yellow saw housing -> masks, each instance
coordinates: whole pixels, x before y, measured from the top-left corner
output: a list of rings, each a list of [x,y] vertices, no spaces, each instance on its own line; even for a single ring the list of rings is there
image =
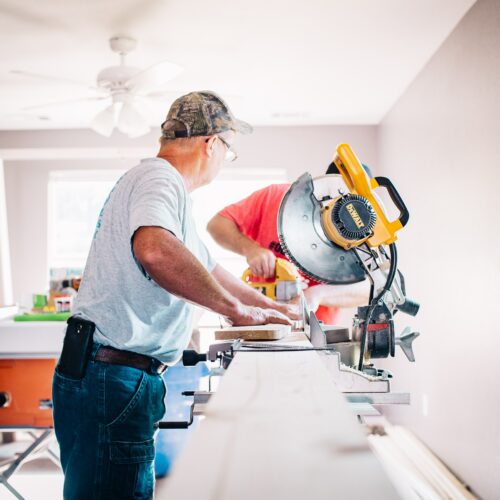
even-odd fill
[[[382,177],[369,178],[361,163],[348,144],[340,144],[337,148],[333,161],[337,167],[350,192],[341,194],[323,205],[321,215],[321,223],[327,237],[336,244],[347,250],[360,245],[365,242],[372,247],[377,247],[383,244],[391,244],[397,240],[396,232],[400,230],[407,223],[409,214],[403,201],[389,179]],[[400,217],[392,222],[388,219],[374,192],[377,187],[385,187],[400,213]]]
[[[242,276],[242,280],[253,288],[272,300],[284,301],[288,301],[297,296],[301,288],[300,280],[300,276],[294,265],[290,262],[280,258],[276,259],[275,275],[274,279],[267,280],[259,277],[253,277],[249,268],[245,270]]]

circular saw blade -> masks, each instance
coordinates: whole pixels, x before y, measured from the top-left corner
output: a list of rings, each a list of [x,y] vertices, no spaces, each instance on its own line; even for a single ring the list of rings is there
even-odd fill
[[[366,274],[359,259],[354,251],[347,251],[328,240],[323,231],[320,220],[321,208],[320,202],[316,199],[314,181],[309,173],[305,173],[295,182],[291,186],[285,195],[280,206],[278,217],[278,234],[283,250],[289,259],[307,276],[315,280],[328,284],[351,284],[365,280]],[[334,181],[333,177],[338,177],[341,182],[341,176],[327,176],[320,178],[322,182],[320,187],[321,197],[326,186],[331,188],[334,183],[323,182],[326,177]]]

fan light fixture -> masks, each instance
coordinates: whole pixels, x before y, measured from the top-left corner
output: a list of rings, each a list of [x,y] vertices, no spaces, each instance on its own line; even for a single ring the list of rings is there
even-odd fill
[[[109,40],[111,50],[120,55],[120,64],[102,69],[97,76],[97,86],[91,86],[83,84],[86,88],[99,92],[99,96],[27,107],[23,110],[31,110],[39,108],[48,108],[52,106],[70,105],[82,101],[92,101],[111,100],[110,104],[96,115],[90,123],[90,128],[96,132],[107,137],[111,135],[115,127],[123,133],[130,137],[137,137],[148,133],[150,129],[145,106],[149,100],[160,99],[164,102],[168,99],[169,92],[155,92],[158,87],[171,80],[183,71],[182,67],[168,61],[163,61],[143,70],[127,65],[125,61],[126,56],[137,47],[137,41],[131,37],[117,36]],[[81,85],[82,83],[68,79],[37,74],[24,71],[11,72],[26,77],[55,81],[62,81],[66,83]]]
[[[97,114],[90,124],[90,128],[96,132],[104,136],[109,137],[112,133],[115,127],[121,132],[129,137],[133,138],[147,134],[150,130],[150,126],[146,117],[136,109],[131,99],[125,96],[120,99],[114,96],[113,103]]]

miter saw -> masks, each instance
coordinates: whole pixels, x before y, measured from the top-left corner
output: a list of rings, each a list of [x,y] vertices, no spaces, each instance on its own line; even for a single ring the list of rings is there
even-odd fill
[[[358,308],[351,329],[322,324],[312,311],[308,311],[304,300],[303,327],[313,347],[236,341],[214,343],[205,355],[192,351],[184,351],[183,362],[187,367],[202,361],[220,361],[222,371],[227,368],[236,354],[242,352],[317,350],[321,354],[337,388],[353,403],[384,404],[409,404],[409,393],[390,393],[390,371],[378,369],[371,363],[372,359],[394,356],[396,344],[400,346],[410,362],[415,361],[411,344],[419,334],[406,328],[399,337],[395,336],[393,316],[398,310],[413,316],[417,314],[420,305],[406,297],[403,275],[397,270],[396,233],[405,226],[409,217],[408,210],[393,184],[385,177],[370,178],[348,144],[342,144],[337,147],[334,162],[340,172],[315,178],[306,173],[293,183],[283,198],[278,215],[278,230],[280,242],[286,255],[303,274],[319,282],[334,285],[348,285],[368,279],[371,284],[369,304]],[[389,220],[381,200],[374,190],[379,187],[385,188],[400,214],[396,220]]]
[[[331,329],[319,323],[311,311],[304,320],[311,336],[311,341],[315,347],[331,346],[333,351],[339,354],[343,364],[351,366],[364,375],[384,378],[385,371],[375,369],[370,362],[371,358],[383,358],[394,355],[396,343],[400,345],[410,361],[414,361],[412,342],[419,334],[406,330],[399,338],[395,337],[393,316],[398,310],[413,316],[417,314],[420,305],[406,297],[404,278],[397,268],[396,233],[406,225],[410,214],[392,182],[385,177],[370,178],[349,145],[343,143],[337,147],[334,162],[340,174],[326,175],[313,179],[307,172],[291,185],[281,204],[278,217],[278,232],[283,251],[302,273],[317,281],[327,284],[342,285],[357,283],[368,278],[371,284],[369,304],[359,308],[353,322],[352,333],[342,329]],[[390,220],[379,197],[374,190],[379,187],[385,188],[399,212],[398,219]]]

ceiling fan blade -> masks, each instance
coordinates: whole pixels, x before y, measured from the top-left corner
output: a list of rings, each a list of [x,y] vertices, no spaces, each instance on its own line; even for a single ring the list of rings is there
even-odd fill
[[[174,63],[167,61],[163,61],[152,66],[143,71],[140,72],[132,77],[124,85],[134,93],[146,93],[173,79],[183,71],[182,67]]]
[[[93,90],[99,90],[98,88],[85,82],[63,77],[48,75],[40,74],[27,71],[17,70],[12,70],[8,73],[24,77],[39,79],[52,82],[56,82],[81,86]]]
[[[99,134],[108,137],[110,136],[112,132],[116,122],[116,113],[115,104],[112,104],[106,108],[95,116],[90,125],[90,128]]]
[[[147,133],[150,131],[150,126],[145,116],[138,112],[136,108],[129,102],[124,102],[123,106],[120,113],[117,124],[117,128],[123,133],[130,137],[138,137]]]
[[[57,101],[43,104],[39,105],[29,106],[20,108],[25,111],[45,108],[58,106],[62,106],[79,102],[99,101],[100,100],[108,99],[107,96],[92,97],[76,99],[72,99],[61,101]]]

